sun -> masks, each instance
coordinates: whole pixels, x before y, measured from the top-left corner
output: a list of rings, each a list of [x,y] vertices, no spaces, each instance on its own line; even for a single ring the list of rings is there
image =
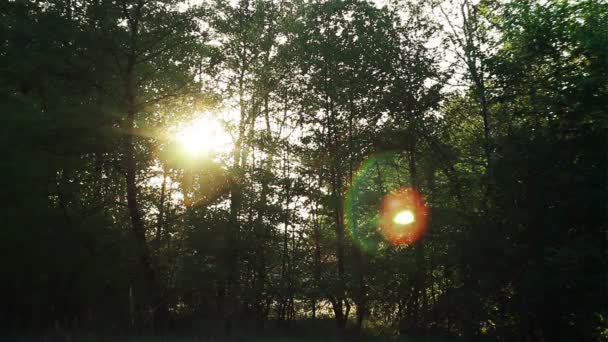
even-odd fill
[[[211,154],[221,152],[228,150],[232,140],[230,135],[226,131],[221,123],[210,115],[206,115],[202,114],[189,122],[178,124],[174,136],[175,141],[183,148],[186,153],[193,157]]]
[[[403,210],[399,212],[394,216],[393,221],[395,224],[404,225],[410,224],[414,222],[415,221],[415,217],[411,210]]]

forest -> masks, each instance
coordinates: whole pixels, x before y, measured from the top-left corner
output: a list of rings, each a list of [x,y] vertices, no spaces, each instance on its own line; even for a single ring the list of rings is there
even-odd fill
[[[1,0],[0,5],[0,292],[0,339],[24,341],[145,341],[140,339],[174,341],[320,341],[325,340],[434,341],[608,341],[608,2],[599,0]]]

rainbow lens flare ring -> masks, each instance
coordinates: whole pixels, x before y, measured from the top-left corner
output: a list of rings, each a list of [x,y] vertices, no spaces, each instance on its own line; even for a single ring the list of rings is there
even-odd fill
[[[398,246],[405,246],[413,244],[423,236],[426,230],[428,221],[428,209],[424,199],[416,188],[402,185],[402,178],[407,179],[407,170],[397,166],[401,153],[383,153],[368,158],[359,168],[352,180],[345,197],[344,210],[345,222],[354,241],[364,250],[371,251],[386,243]]]

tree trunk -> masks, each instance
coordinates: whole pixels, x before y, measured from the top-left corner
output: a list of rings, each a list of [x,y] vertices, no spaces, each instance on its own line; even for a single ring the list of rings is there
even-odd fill
[[[161,186],[161,191],[158,209],[159,210],[154,241],[154,249],[158,256],[158,254],[161,246],[161,242],[165,217],[164,218],[165,210],[166,188],[167,177],[164,168],[163,170],[163,178]]]
[[[426,271],[424,255],[424,242],[421,238],[414,247],[417,269],[416,267],[415,280],[415,290],[414,295],[416,298],[416,304],[414,321],[418,330],[423,333],[426,331],[426,315],[428,308],[428,301],[426,291]],[[416,156],[416,131],[414,124],[410,134],[411,135],[409,158],[409,169],[412,188],[413,187],[419,192],[419,181]]]
[[[225,247],[227,276],[226,281],[221,283],[227,288],[219,292],[226,294],[223,297],[225,318],[225,332],[228,336],[232,333],[233,325],[233,321],[236,315],[238,299],[238,253],[237,248],[240,226],[238,216],[242,201],[241,184],[242,159],[243,146],[245,142],[245,136],[247,129],[248,119],[244,96],[244,70],[241,70],[239,77],[239,96],[240,118],[238,136],[234,146],[232,178],[230,184],[230,196],[229,225],[227,235],[227,243]]]
[[[318,216],[318,203],[316,208],[315,206],[315,212],[313,213],[314,227],[313,235],[314,243],[314,261],[313,272],[315,283],[315,289],[312,300],[312,318],[315,319],[316,317],[316,306],[320,296],[322,287],[321,284],[321,239],[320,224]]]
[[[134,156],[135,152],[134,130],[135,128],[135,103],[133,91],[133,63],[130,62],[127,70],[126,81],[127,118],[126,122],[127,134],[125,138],[125,147],[124,151],[125,161],[125,173],[127,192],[127,205],[131,223],[131,230],[135,241],[138,258],[138,264],[139,274],[144,277],[140,282],[140,293],[135,295],[139,304],[144,306],[144,312],[150,311],[155,312],[155,303],[157,299],[159,285],[156,272],[146,239],[146,232],[139,206],[138,197],[138,192],[136,176],[137,172],[137,164]],[[145,318],[139,322],[139,328],[144,328],[141,326],[149,318]]]

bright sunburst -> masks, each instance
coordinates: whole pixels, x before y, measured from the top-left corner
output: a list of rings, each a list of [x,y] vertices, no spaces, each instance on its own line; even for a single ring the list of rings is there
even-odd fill
[[[201,115],[192,121],[177,125],[177,130],[174,136],[176,140],[187,153],[192,156],[200,156],[206,154],[225,151],[229,146],[231,142],[231,137],[224,129],[219,121],[207,115]]]

